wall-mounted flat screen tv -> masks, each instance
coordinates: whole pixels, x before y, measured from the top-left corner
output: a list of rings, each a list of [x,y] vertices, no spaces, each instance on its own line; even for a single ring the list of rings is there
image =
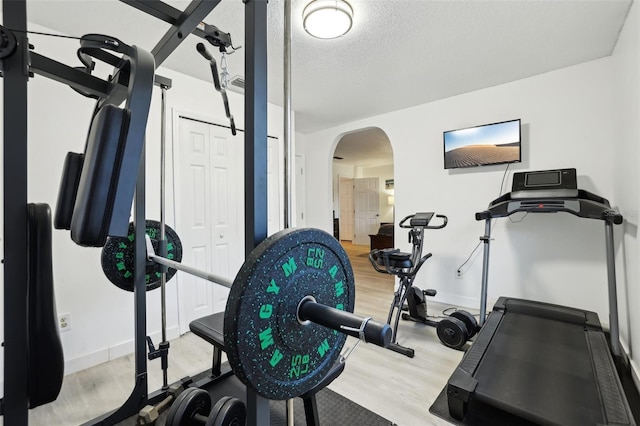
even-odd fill
[[[521,161],[521,126],[520,119],[449,131],[444,131],[444,168],[448,169],[519,162]]]

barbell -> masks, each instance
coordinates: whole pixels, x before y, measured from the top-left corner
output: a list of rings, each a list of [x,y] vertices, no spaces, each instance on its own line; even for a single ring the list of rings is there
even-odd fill
[[[217,284],[230,288],[224,319],[224,342],[228,360],[236,376],[246,385],[263,397],[274,400],[288,399],[299,396],[318,385],[339,357],[347,335],[384,347],[391,343],[392,331],[388,324],[353,315],[355,296],[355,282],[352,268],[344,249],[334,237],[321,230],[310,228],[294,228],[281,231],[265,239],[250,253],[233,281],[221,276],[194,268],[155,254],[153,236],[146,234],[147,261],[147,275],[155,276],[155,268],[167,267],[187,273]],[[134,249],[132,244],[120,245],[121,239],[108,239],[103,251],[102,262],[103,268],[113,282],[113,264],[131,256]]]

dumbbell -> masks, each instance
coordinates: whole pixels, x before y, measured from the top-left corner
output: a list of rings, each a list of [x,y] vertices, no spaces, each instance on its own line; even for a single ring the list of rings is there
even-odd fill
[[[172,402],[175,401],[184,390],[182,383],[171,384],[167,392],[167,395],[161,402],[156,405],[146,405],[138,414],[136,424],[142,426],[154,425],[161,413],[171,406]]]
[[[197,388],[187,388],[178,398],[171,407],[166,422],[166,426],[244,426],[246,421],[246,408],[244,403],[238,399],[226,396],[222,398],[212,407],[211,397],[207,391]]]
[[[476,334],[478,330],[478,323],[474,316],[468,312],[463,310],[457,310],[445,318],[439,321],[436,327],[438,337],[445,346],[456,349],[462,348],[466,342]]]

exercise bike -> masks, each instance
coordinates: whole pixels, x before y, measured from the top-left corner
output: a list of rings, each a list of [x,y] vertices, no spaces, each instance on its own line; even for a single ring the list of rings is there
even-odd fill
[[[413,282],[422,265],[431,257],[432,253],[423,254],[424,229],[442,229],[447,225],[448,219],[445,215],[435,214],[431,212],[422,212],[410,215],[401,220],[399,227],[409,229],[408,234],[409,242],[413,244],[411,253],[405,253],[397,249],[386,249],[372,250],[369,255],[369,260],[376,271],[397,276],[400,280],[388,313],[387,322],[390,326],[393,319],[393,338],[389,349],[412,358],[414,354],[414,349],[397,344],[397,331],[400,318],[417,322],[436,327],[439,339],[446,346],[459,350],[478,330],[478,323],[474,316],[467,311],[457,310],[438,321],[427,315],[426,297],[432,297],[436,295],[436,290],[432,289],[423,290],[413,286]],[[442,224],[434,225],[429,225],[434,216],[442,220]],[[401,313],[406,309],[408,313]]]

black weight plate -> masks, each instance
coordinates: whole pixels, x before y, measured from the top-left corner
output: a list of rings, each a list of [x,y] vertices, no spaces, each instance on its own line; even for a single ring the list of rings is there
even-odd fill
[[[467,330],[467,339],[471,338],[477,333],[478,325],[477,321],[474,316],[470,313],[466,311],[462,310],[457,310],[450,314],[450,316],[458,319],[464,322]]]
[[[440,320],[436,328],[438,337],[445,346],[455,349],[460,349],[466,343],[468,334],[465,323],[458,319],[453,317],[450,317]]]
[[[223,397],[215,404],[207,421],[205,426],[244,426],[246,422],[246,407],[244,403],[237,398],[227,397]]]
[[[165,424],[168,426],[201,426],[203,423],[193,419],[196,413],[205,417],[209,416],[212,404],[210,395],[207,391],[197,388],[188,388],[181,393],[174,402],[169,410],[167,419]]]
[[[297,306],[305,296],[312,296],[317,302],[353,313],[355,290],[353,271],[344,249],[334,237],[322,230],[307,228],[283,230],[266,239],[252,251],[240,270],[230,291],[224,318],[224,339],[229,362],[234,372],[241,381],[260,395],[271,400],[282,400],[296,397],[315,387],[324,377],[334,364],[346,339],[344,334],[313,323],[301,324],[297,318]]]
[[[128,237],[109,237],[102,250],[101,261],[103,271],[108,279],[114,284],[123,290],[134,291],[134,273],[135,252],[133,223],[129,223]],[[182,244],[176,232],[170,227],[165,225],[165,233],[167,244],[167,258],[178,262],[182,261]],[[160,287],[161,270],[162,266],[154,262],[147,261],[145,279],[147,291]],[[151,238],[154,249],[157,254],[160,234],[160,222],[152,220],[146,220],[146,233]],[[177,271],[169,267],[166,278],[167,282],[174,276]]]

